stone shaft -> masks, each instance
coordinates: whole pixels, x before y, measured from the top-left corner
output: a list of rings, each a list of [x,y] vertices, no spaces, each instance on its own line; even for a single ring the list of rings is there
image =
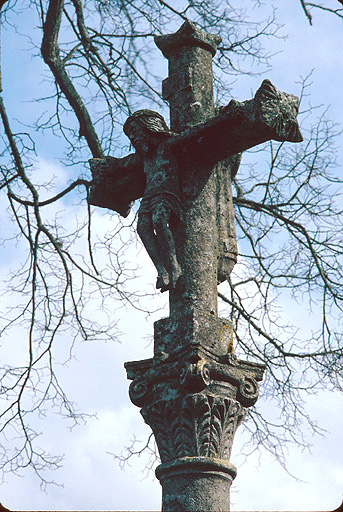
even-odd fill
[[[155,42],[168,61],[169,76],[163,81],[162,88],[163,97],[169,101],[171,126],[172,130],[178,132],[207,120],[214,116],[212,58],[216,52],[217,46],[221,41],[220,36],[213,34],[207,34],[198,29],[191,22],[187,22],[174,34],[155,37]]]
[[[184,460],[180,459],[175,463],[167,464],[159,466],[156,471],[156,476],[160,480],[162,487],[162,512],[185,511],[200,511],[209,512],[226,511],[230,510],[230,489],[232,482],[236,475],[236,469],[232,464],[199,457]]]
[[[220,178],[220,163],[214,167],[203,161],[207,158],[201,155],[202,151],[210,153],[211,133],[205,149],[197,147],[198,159],[187,155],[187,136],[203,122],[210,122],[215,115],[213,94],[212,58],[220,41],[218,36],[204,33],[187,21],[176,34],[156,37],[155,42],[169,62],[169,76],[163,83],[163,95],[170,103],[171,129],[175,132],[184,132],[179,137],[185,140],[185,151],[179,151],[178,163],[182,217],[173,227],[177,258],[183,271],[174,288],[169,291],[170,303],[170,317],[155,322],[154,355],[151,359],[126,363],[127,376],[132,381],[129,391],[131,401],[140,408],[144,420],[152,429],[162,462],[155,471],[162,486],[162,511],[219,511],[230,512],[230,487],[237,470],[229,460],[235,433],[246,414],[246,408],[254,405],[258,397],[258,382],[263,379],[264,365],[239,360],[233,353],[232,325],[226,320],[217,317],[217,292],[218,274],[226,275],[218,263],[221,250],[218,240],[229,236],[218,236],[219,223],[217,215],[232,215],[217,205],[218,195],[231,200],[219,187],[230,186],[229,180]],[[236,157],[224,172],[231,173],[240,164]],[[233,254],[231,266],[235,263],[234,245],[228,241],[226,251]],[[245,112],[245,105],[230,105],[230,112],[238,108]],[[240,114],[233,124],[237,127],[245,116]],[[216,140],[221,140],[220,128],[213,135]],[[224,229],[229,224],[225,216]],[[206,129],[199,137],[206,136]]]
[[[171,129],[176,132],[180,132],[190,127],[210,119],[214,114],[213,89],[212,58],[212,54],[206,49],[197,47],[184,47],[180,48],[176,47],[173,54],[169,56],[169,77],[165,79],[162,85],[162,91],[163,97],[169,101],[170,109],[170,117]]]
[[[226,342],[227,325],[217,318],[217,263],[218,253],[217,220],[217,189],[216,174],[213,169],[199,161],[194,165],[186,156],[179,161],[181,202],[183,206],[182,219],[175,231],[176,251],[183,273],[176,286],[169,294],[170,318],[155,323],[155,355],[163,354],[172,361],[168,368],[183,366],[175,372],[181,376],[168,378],[160,385],[151,386],[156,390],[154,404],[142,408],[142,415],[154,432],[162,462],[155,472],[162,486],[162,511],[230,511],[230,487],[237,471],[229,461],[234,434],[245,415],[245,409],[237,400],[237,387],[231,383],[223,381],[223,376],[216,373],[215,367],[228,354],[232,344],[231,336]],[[177,133],[214,117],[212,58],[220,41],[218,36],[205,34],[190,23],[185,23],[177,33],[154,39],[169,62],[169,75],[162,85],[163,97],[169,101],[171,129]]]
[[[212,314],[217,315],[217,264],[216,197],[216,179],[215,172],[203,172],[200,162],[195,165],[185,158],[180,162],[181,190],[181,202],[183,206],[183,220],[175,230],[175,237],[177,256],[183,270],[183,274],[175,289],[170,291],[170,316],[178,316],[195,308]],[[189,23],[185,23],[175,34],[155,38],[156,44],[168,59],[169,67],[169,76],[163,83],[163,97],[168,100],[170,108],[171,129],[177,132],[211,119],[214,115],[212,58],[221,39],[217,36],[205,34]],[[199,176],[207,176],[203,180]]]

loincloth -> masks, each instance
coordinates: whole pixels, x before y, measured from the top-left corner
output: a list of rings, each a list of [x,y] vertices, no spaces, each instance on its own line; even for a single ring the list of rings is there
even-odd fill
[[[146,214],[153,213],[157,209],[164,208],[169,209],[179,221],[182,217],[182,209],[179,197],[174,194],[170,192],[164,192],[151,196],[143,197],[137,214]]]

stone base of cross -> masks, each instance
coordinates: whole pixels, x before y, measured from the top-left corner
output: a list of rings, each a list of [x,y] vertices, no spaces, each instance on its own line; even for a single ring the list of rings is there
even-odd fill
[[[162,462],[155,471],[163,490],[162,511],[230,511],[230,486],[237,472],[230,460],[233,438],[246,413],[246,408],[254,405],[258,397],[258,382],[263,379],[264,365],[242,361],[234,354],[232,324],[218,317],[216,285],[229,277],[237,258],[237,251],[232,200],[231,179],[238,169],[241,152],[268,140],[298,142],[302,140],[297,121],[298,100],[295,96],[280,92],[266,79],[252,99],[241,103],[233,100],[225,107],[216,112],[213,100],[212,59],[221,40],[219,36],[205,33],[187,21],[175,34],[155,37],[155,42],[169,62],[169,74],[162,87],[163,97],[170,102],[170,130],[159,114],[144,110],[131,115],[124,128],[137,152],[121,159],[90,160],[93,179],[89,200],[91,204],[110,208],[126,216],[132,201],[143,196],[139,212],[139,226],[141,237],[158,272],[157,286],[163,291],[169,290],[170,316],[155,323],[154,354],[151,359],[126,363],[127,376],[132,381],[129,391],[131,401],[140,408],[144,421],[152,427]]]
[[[140,408],[145,422],[152,428],[162,463],[156,468],[156,475],[162,486],[162,511],[230,511],[230,486],[237,473],[235,466],[230,462],[231,449],[236,430],[246,416],[246,408],[254,405],[258,397],[258,383],[263,377],[264,365],[238,360],[233,351],[233,335],[231,322],[194,309],[192,314],[185,315],[181,322],[168,318],[155,322],[154,347],[154,358],[126,363],[127,377],[132,380],[129,390],[130,400]]]

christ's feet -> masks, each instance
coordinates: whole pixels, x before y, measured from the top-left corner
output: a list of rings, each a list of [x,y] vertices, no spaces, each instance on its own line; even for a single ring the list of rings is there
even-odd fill
[[[161,292],[163,292],[169,289],[170,282],[168,273],[165,270],[159,274],[157,278],[156,287],[156,288],[161,290]]]
[[[176,262],[172,270],[172,272],[170,278],[170,288],[175,288],[176,284],[182,273],[182,271],[180,265]]]
[[[158,278],[157,276],[156,289],[160,289],[161,293],[162,293],[173,288],[175,288],[177,282],[182,273],[181,266],[177,263],[176,263],[173,268],[170,274],[168,274],[165,270],[159,273]]]

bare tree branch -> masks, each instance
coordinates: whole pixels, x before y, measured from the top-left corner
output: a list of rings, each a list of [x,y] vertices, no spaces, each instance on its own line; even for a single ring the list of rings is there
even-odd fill
[[[74,423],[82,423],[87,416],[76,410],[55,374],[54,347],[66,330],[71,340],[69,358],[77,339],[114,339],[118,336],[116,305],[124,304],[148,312],[148,306],[140,299],[147,294],[134,292],[127,282],[135,276],[136,267],[125,251],[136,246],[135,214],[125,222],[112,215],[108,232],[95,237],[91,208],[85,203],[89,182],[86,176],[87,144],[93,156],[99,158],[108,153],[118,154],[125,147],[121,137],[123,116],[145,105],[158,110],[165,107],[159,92],[161,78],[152,35],[170,32],[170,26],[188,18],[206,30],[224,35],[215,65],[220,71],[219,88],[226,78],[246,73],[262,73],[269,67],[271,54],[263,46],[264,37],[278,39],[280,26],[272,9],[269,18],[259,23],[235,1],[184,2],[182,10],[164,0],[103,1],[57,0],[34,1],[43,33],[38,43],[31,37],[32,48],[41,46],[41,54],[51,73],[52,82],[47,86],[38,76],[39,91],[44,83],[44,97],[35,98],[36,120],[19,119],[27,126],[27,133],[18,133],[16,115],[6,111],[2,96],[0,100],[0,114],[5,134],[1,140],[0,187],[11,223],[8,237],[0,242],[7,251],[18,250],[18,261],[5,282],[6,294],[15,296],[16,306],[1,311],[1,335],[23,329],[20,351],[24,362],[0,365],[1,395],[6,405],[0,411],[0,435],[7,435],[11,428],[22,443],[0,442],[0,471],[31,467],[44,482],[44,469],[58,467],[63,459],[39,450],[31,419],[46,407],[56,408]],[[341,180],[332,173],[337,164],[334,146],[338,131],[318,113],[314,126],[310,128],[311,107],[306,105],[307,141],[293,154],[280,144],[264,148],[269,155],[268,167],[256,154],[258,164],[243,167],[233,181],[236,192],[235,205],[240,252],[239,263],[230,283],[222,286],[220,296],[234,325],[237,351],[268,364],[264,393],[277,405],[283,416],[279,423],[254,412],[247,425],[253,441],[267,449],[282,461],[286,445],[291,442],[307,447],[301,428],[304,421],[314,433],[321,430],[306,414],[304,396],[327,386],[342,390],[343,356],[341,325],[343,318],[343,252],[339,227],[343,224]],[[42,143],[51,149],[52,158],[68,166],[70,179],[56,187],[52,169],[39,169],[35,144],[43,134],[47,136]],[[315,321],[311,333],[290,321],[280,308],[284,297],[293,304],[304,303]],[[314,11],[342,18],[342,8],[331,8],[324,2],[312,3],[300,0],[306,19],[312,24]],[[95,298],[107,320],[99,326],[87,308]],[[3,22],[12,6],[1,0]],[[231,94],[227,87],[218,93],[220,98]],[[128,454],[141,453],[131,445]],[[154,446],[145,447],[154,458]],[[306,101],[305,84],[300,93]],[[115,456],[125,463],[126,456]],[[77,211],[78,221],[71,222]]]
[[[85,137],[94,158],[103,158],[104,154],[86,107],[67,74],[61,58],[58,43],[58,38],[62,17],[64,4],[64,0],[50,0],[45,22],[44,25],[44,34],[42,42],[41,50],[44,60],[50,68],[58,84],[74,111],[80,126],[79,135]]]

